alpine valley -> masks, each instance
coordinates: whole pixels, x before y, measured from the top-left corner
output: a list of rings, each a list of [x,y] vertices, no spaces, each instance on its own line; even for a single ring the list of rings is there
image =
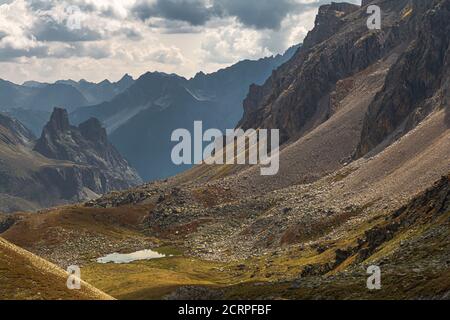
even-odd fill
[[[0,83],[1,106],[53,112],[37,138],[12,112],[0,116],[0,209],[6,213],[0,216],[0,299],[165,299],[172,300],[229,299],[450,299],[450,0],[363,0],[361,5],[333,2],[320,7],[313,27],[301,44],[281,55],[254,61],[243,61],[212,74],[199,73],[191,79],[157,72],[147,73],[136,80],[127,77],[114,84],[93,84],[66,82],[52,84],[28,83],[22,86]],[[274,176],[262,176],[258,165],[200,165],[178,168],[170,162],[170,133],[176,128],[192,129],[195,120],[202,120],[206,128],[280,129],[280,171]],[[66,291],[63,270],[72,265],[82,267],[83,290]],[[380,6],[382,14],[382,29],[367,28],[368,5]],[[368,290],[367,282],[369,266],[378,266],[382,273],[380,290]],[[64,86],[62,109],[57,95],[39,93],[57,86]],[[41,95],[54,101],[31,106]],[[101,263],[104,256],[113,258],[112,263]]]

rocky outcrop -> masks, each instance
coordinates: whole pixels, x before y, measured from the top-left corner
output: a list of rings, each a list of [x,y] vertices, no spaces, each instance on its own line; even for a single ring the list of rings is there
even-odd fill
[[[0,216],[0,234],[6,231],[18,221],[20,219],[16,216],[11,215],[8,215],[4,216]]]
[[[450,95],[448,91],[450,68],[450,49],[449,44],[450,22],[450,0],[435,0],[433,1],[412,1],[402,12],[402,18],[414,21],[414,29],[411,30],[413,35],[416,35],[410,45],[390,71],[383,89],[375,98],[370,106],[365,120],[360,143],[356,152],[356,157],[361,157],[380,145],[384,147],[413,128],[435,109],[449,107],[448,103]]]
[[[90,200],[110,191],[130,188],[142,182],[135,170],[131,168],[128,164],[108,141],[105,130],[96,119],[91,119],[77,127],[70,125],[67,113],[64,109],[55,109],[40,138],[36,141],[35,137],[18,121],[0,114],[0,211],[7,212],[30,210],[74,202]]]
[[[6,144],[15,146],[20,145],[29,145],[35,138],[33,134],[23,125],[18,121],[0,113],[0,141]]]
[[[332,4],[320,6],[318,14],[316,17],[314,30],[310,31],[304,41],[305,48],[310,48],[326,40],[335,34],[336,30],[339,30],[345,23],[345,19],[342,18],[349,14],[358,10],[359,6],[347,3],[337,3],[333,2]]]
[[[365,260],[375,252],[381,246],[394,238],[396,234],[402,231],[409,230],[418,225],[425,225],[450,212],[450,174],[442,177],[440,181],[436,182],[435,185],[417,196],[406,205],[395,211],[387,218],[384,224],[375,227],[365,232],[364,238],[358,240],[359,244],[355,251],[357,252],[357,261],[361,262]]]
[[[51,159],[63,160],[90,167],[94,169],[89,175],[83,176],[79,170],[69,173],[76,180],[88,182],[87,187],[97,193],[101,193],[133,187],[143,182],[137,173],[108,141],[106,131],[98,120],[94,118],[88,120],[76,127],[70,125],[67,110],[55,108],[50,120],[44,129],[42,135],[36,144],[34,150]]]
[[[381,30],[368,30],[367,25],[368,16],[366,9],[355,5],[334,3],[320,7],[314,28],[305,39],[304,45],[291,60],[274,72],[263,86],[253,86],[244,104],[244,116],[238,126],[245,129],[254,128],[267,128],[280,129],[281,141],[295,140],[327,120],[332,112],[330,97],[338,82],[357,74],[393,52],[407,46],[415,37],[415,24],[418,20],[410,18],[407,14],[411,1],[406,0],[398,1],[372,1],[382,7],[383,23]],[[406,15],[403,19],[400,15]],[[423,1],[412,1],[418,3]]]

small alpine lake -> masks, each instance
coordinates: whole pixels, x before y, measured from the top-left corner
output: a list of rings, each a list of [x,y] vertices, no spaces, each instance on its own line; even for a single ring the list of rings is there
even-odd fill
[[[113,253],[97,259],[97,263],[104,264],[110,263],[121,264],[127,264],[136,261],[158,259],[167,257],[167,255],[148,249],[146,250],[142,250],[127,254]]]

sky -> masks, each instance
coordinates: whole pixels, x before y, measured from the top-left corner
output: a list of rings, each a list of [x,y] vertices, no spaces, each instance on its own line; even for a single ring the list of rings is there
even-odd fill
[[[126,73],[136,78],[148,71],[158,71],[178,74],[189,78],[200,71],[207,73],[223,68],[244,59],[255,59],[284,52],[288,47],[302,42],[307,33],[314,25],[314,20],[319,6],[332,2],[328,0],[0,0],[0,78],[19,83],[30,80],[53,82],[60,79],[86,80],[98,82],[106,79],[117,81]],[[358,4],[361,0],[346,0]]]

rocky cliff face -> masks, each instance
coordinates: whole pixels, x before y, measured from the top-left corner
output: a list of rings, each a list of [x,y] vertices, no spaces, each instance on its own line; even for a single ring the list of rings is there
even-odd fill
[[[105,131],[96,119],[88,120],[77,128],[70,125],[66,110],[56,108],[40,139],[36,141],[35,137],[18,121],[4,115],[0,115],[0,212],[10,212],[35,209],[73,202],[89,200],[109,191],[128,188],[141,183],[141,179],[107,140]]]
[[[34,150],[48,158],[67,161],[96,168],[102,172],[99,178],[100,183],[96,185],[93,191],[97,193],[102,193],[114,190],[127,188],[143,183],[136,171],[129,166],[127,162],[112,145],[108,142],[106,131],[97,119],[92,118],[82,123],[77,127],[70,125],[67,110],[55,108],[50,120],[44,129],[41,137],[37,141]]]
[[[310,48],[326,40],[335,34],[336,30],[338,30],[344,25],[346,21],[343,17],[350,13],[357,11],[359,8],[359,6],[347,3],[333,3],[329,5],[320,6],[318,14],[316,17],[314,29],[308,34],[304,41],[305,48]]]
[[[20,145],[26,146],[31,144],[31,143],[35,138],[33,134],[24,126],[20,122],[5,115],[0,114],[0,141],[5,144],[17,146]]]
[[[378,146],[382,146],[390,143],[398,137],[411,130],[430,113],[437,108],[449,108],[450,58],[449,36],[450,30],[450,0],[436,0],[434,1],[411,1],[407,8],[403,12],[402,18],[414,21],[414,27],[410,29],[415,36],[399,60],[390,71],[383,89],[375,98],[370,106],[365,120],[360,143],[356,152],[357,157],[363,156]]]
[[[384,139],[411,111],[409,106],[399,115],[397,120],[392,119],[389,124],[385,123],[386,129],[374,128],[384,122],[389,117],[378,114],[381,109],[391,109],[402,101],[409,105],[414,101],[412,96],[407,100],[402,99],[410,94],[397,95],[393,101],[393,91],[400,91],[405,83],[416,96],[414,100],[420,101],[432,96],[427,87],[435,87],[440,80],[439,75],[447,46],[443,36],[448,34],[448,17],[444,10],[432,10],[436,6],[448,6],[448,1],[426,1],[414,0],[380,1],[373,0],[363,2],[380,5],[382,12],[382,30],[369,30],[367,26],[368,15],[365,8],[349,4],[334,3],[320,7],[315,27],[307,36],[303,46],[291,60],[274,72],[263,86],[253,86],[244,104],[245,115],[238,126],[244,128],[280,128],[282,142],[295,140],[328,119],[333,111],[333,101],[332,96],[338,82],[354,75],[366,69],[393,52],[403,53],[402,57],[392,69],[390,79],[376,100],[367,119],[359,154],[366,152]],[[416,79],[412,80],[413,73],[421,69],[430,69]],[[430,34],[436,35],[427,40],[425,36]],[[410,78],[405,69],[409,65]],[[422,28],[423,22],[429,26]],[[386,107],[389,101],[391,107]]]

